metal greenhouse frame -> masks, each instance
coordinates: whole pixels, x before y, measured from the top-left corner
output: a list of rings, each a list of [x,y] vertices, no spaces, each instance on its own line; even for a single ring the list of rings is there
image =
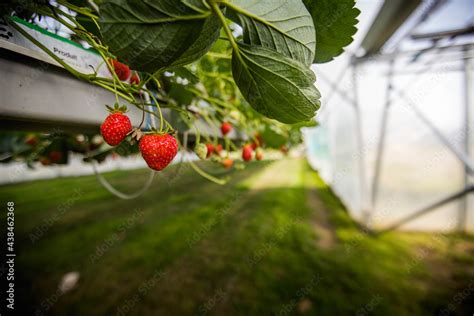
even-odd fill
[[[390,110],[395,99],[401,100],[410,108],[421,123],[427,127],[430,131],[464,166],[464,188],[445,196],[440,196],[438,200],[412,212],[408,215],[381,229],[378,233],[387,232],[435,210],[439,207],[456,200],[462,199],[462,206],[459,211],[457,223],[457,232],[466,232],[466,222],[469,205],[467,199],[468,194],[474,192],[474,186],[468,177],[474,176],[473,148],[469,147],[473,139],[474,125],[473,95],[474,81],[473,77],[474,43],[459,45],[441,45],[442,39],[451,39],[463,35],[474,34],[474,26],[466,28],[427,34],[412,34],[413,30],[444,4],[443,0],[427,2],[406,0],[384,1],[384,3],[363,41],[361,45],[366,54],[361,57],[352,56],[348,66],[344,68],[334,82],[320,73],[320,77],[329,84],[332,90],[326,103],[336,94],[353,106],[355,117],[355,131],[356,145],[359,149],[365,147],[362,131],[362,121],[359,101],[358,74],[359,68],[366,63],[372,61],[380,61],[388,64],[387,80],[383,110],[376,153],[375,171],[369,189],[365,169],[365,155],[363,151],[358,154],[359,179],[361,208],[361,222],[367,229],[371,230],[371,219],[378,205],[380,177],[384,160],[386,146],[387,122],[390,115]],[[398,58],[410,56],[416,58],[423,54],[430,54],[434,56],[419,69],[415,73],[416,77],[432,71],[438,59],[446,52],[462,52],[464,79],[464,99],[463,146],[462,150],[455,146],[418,107],[405,93],[403,89],[396,88],[393,83],[394,74],[394,63]],[[431,40],[432,46],[427,49],[407,51],[395,51],[391,53],[381,53],[381,49],[405,21],[416,11],[421,13],[416,18],[410,30],[403,35],[403,39],[410,35],[412,40]],[[352,71],[352,91],[347,91],[339,88],[337,84],[346,75],[348,71]]]

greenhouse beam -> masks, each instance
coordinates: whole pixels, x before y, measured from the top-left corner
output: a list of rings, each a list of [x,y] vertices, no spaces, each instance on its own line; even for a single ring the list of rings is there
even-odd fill
[[[393,224],[388,227],[378,231],[376,234],[379,235],[392,231],[409,222],[419,217],[427,214],[435,210],[440,207],[456,200],[460,198],[465,197],[470,193],[474,192],[474,185],[470,185],[459,192],[455,193],[432,204],[417,211]]]

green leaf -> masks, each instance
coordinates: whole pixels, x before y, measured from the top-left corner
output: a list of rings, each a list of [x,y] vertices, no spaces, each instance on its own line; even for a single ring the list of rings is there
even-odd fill
[[[244,43],[251,45],[256,45],[266,47],[275,50],[284,55],[300,62],[308,66],[312,64],[314,58],[316,42],[314,24],[310,14],[300,0],[295,1],[279,0],[235,0],[225,5],[232,11],[228,11],[229,17],[242,26],[244,31],[243,36]]]
[[[283,145],[285,145],[288,141],[288,135],[284,133],[275,126],[271,126],[267,125],[261,134],[265,145],[265,147],[270,148],[278,149]]]
[[[309,120],[311,121],[306,121],[300,122],[292,125],[290,126],[294,129],[299,129],[305,127],[309,128],[310,127],[314,127],[318,126],[318,123],[314,120]]]
[[[239,50],[233,52],[232,67],[234,80],[245,98],[254,109],[264,115],[284,123],[295,123],[311,119],[320,105],[320,94],[314,85],[315,79],[314,73],[303,64],[265,47],[251,46],[240,43]]]
[[[355,0],[304,0],[304,3],[313,18],[316,31],[316,36],[317,42],[316,53],[314,63],[324,63],[332,60],[337,56],[343,53],[345,47],[353,41],[353,35],[358,31],[355,26],[358,22],[357,17],[360,13],[359,9],[355,8]]]
[[[111,52],[124,62],[136,70],[150,72],[183,65],[193,62],[206,53],[219,36],[220,26],[218,19],[214,17],[201,0],[147,0],[143,1],[109,0],[103,2],[100,6],[101,17],[100,21],[102,34],[105,42],[110,48]]]
[[[170,85],[170,90],[168,94],[168,96],[177,102],[177,104],[182,105],[190,105],[192,102],[194,98],[194,94],[188,90],[187,91],[186,86],[177,83],[171,82]]]

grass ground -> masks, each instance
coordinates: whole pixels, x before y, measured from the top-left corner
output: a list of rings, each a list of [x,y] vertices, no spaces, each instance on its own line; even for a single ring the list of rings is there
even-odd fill
[[[202,179],[185,166],[178,171],[172,168],[155,181],[150,191],[140,199],[127,201],[117,199],[101,188],[94,177],[66,178],[0,187],[0,199],[16,201],[16,306],[22,315],[299,315],[472,315],[474,311],[474,239],[470,237],[395,232],[378,237],[368,236],[358,229],[336,197],[302,159],[250,164],[244,171],[235,172],[228,186],[218,186]],[[106,177],[122,190],[132,191],[147,179],[147,170],[109,173]],[[71,271],[80,272],[80,279],[75,289],[65,293],[57,290],[62,276]]]

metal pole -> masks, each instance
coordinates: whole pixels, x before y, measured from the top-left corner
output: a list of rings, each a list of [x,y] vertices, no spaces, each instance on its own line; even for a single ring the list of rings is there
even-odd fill
[[[366,226],[369,226],[370,211],[367,206],[366,199],[366,183],[365,160],[365,148],[363,136],[362,131],[362,119],[360,111],[359,101],[358,94],[358,64],[354,57],[352,67],[353,98],[353,104],[355,112],[356,122],[356,141],[359,152],[357,156],[358,161],[359,173],[360,201],[362,220]]]
[[[394,90],[395,94],[401,99],[404,99],[417,117],[421,121],[425,124],[438,139],[440,141],[463,163],[467,170],[470,174],[474,173],[474,165],[471,161],[466,152],[457,148],[432,122],[419,110],[418,106],[411,101],[401,90]]]
[[[391,95],[393,88],[393,76],[394,60],[392,59],[389,65],[389,70],[387,78],[387,83],[386,100],[383,112],[379,141],[378,145],[376,161],[371,193],[371,209],[373,213],[376,207],[377,198],[379,190],[380,175],[381,171],[384,149],[385,151],[385,140],[387,125],[389,110],[392,103],[391,99]]]
[[[470,193],[474,192],[474,186],[470,185],[472,186],[468,186],[461,191],[444,198],[432,204],[417,211],[412,213],[386,228],[383,229],[377,232],[377,234],[382,234],[392,230],[396,229],[405,224],[413,220],[429,213],[437,209],[442,206],[454,201],[458,200],[460,198],[465,197]]]
[[[472,71],[473,61],[472,56],[469,55],[470,48],[466,47],[464,51],[465,56],[464,63],[465,100],[464,109],[464,147],[468,159],[470,159],[472,154],[470,146],[472,129],[472,125],[474,124],[473,117],[474,112],[472,111],[473,101],[473,93],[474,83]],[[468,205],[468,197],[467,195],[462,198],[459,211],[458,224],[458,228],[459,232],[466,232],[466,225]],[[470,183],[469,177],[470,171],[468,166],[464,164],[464,186],[465,188],[469,187]]]

